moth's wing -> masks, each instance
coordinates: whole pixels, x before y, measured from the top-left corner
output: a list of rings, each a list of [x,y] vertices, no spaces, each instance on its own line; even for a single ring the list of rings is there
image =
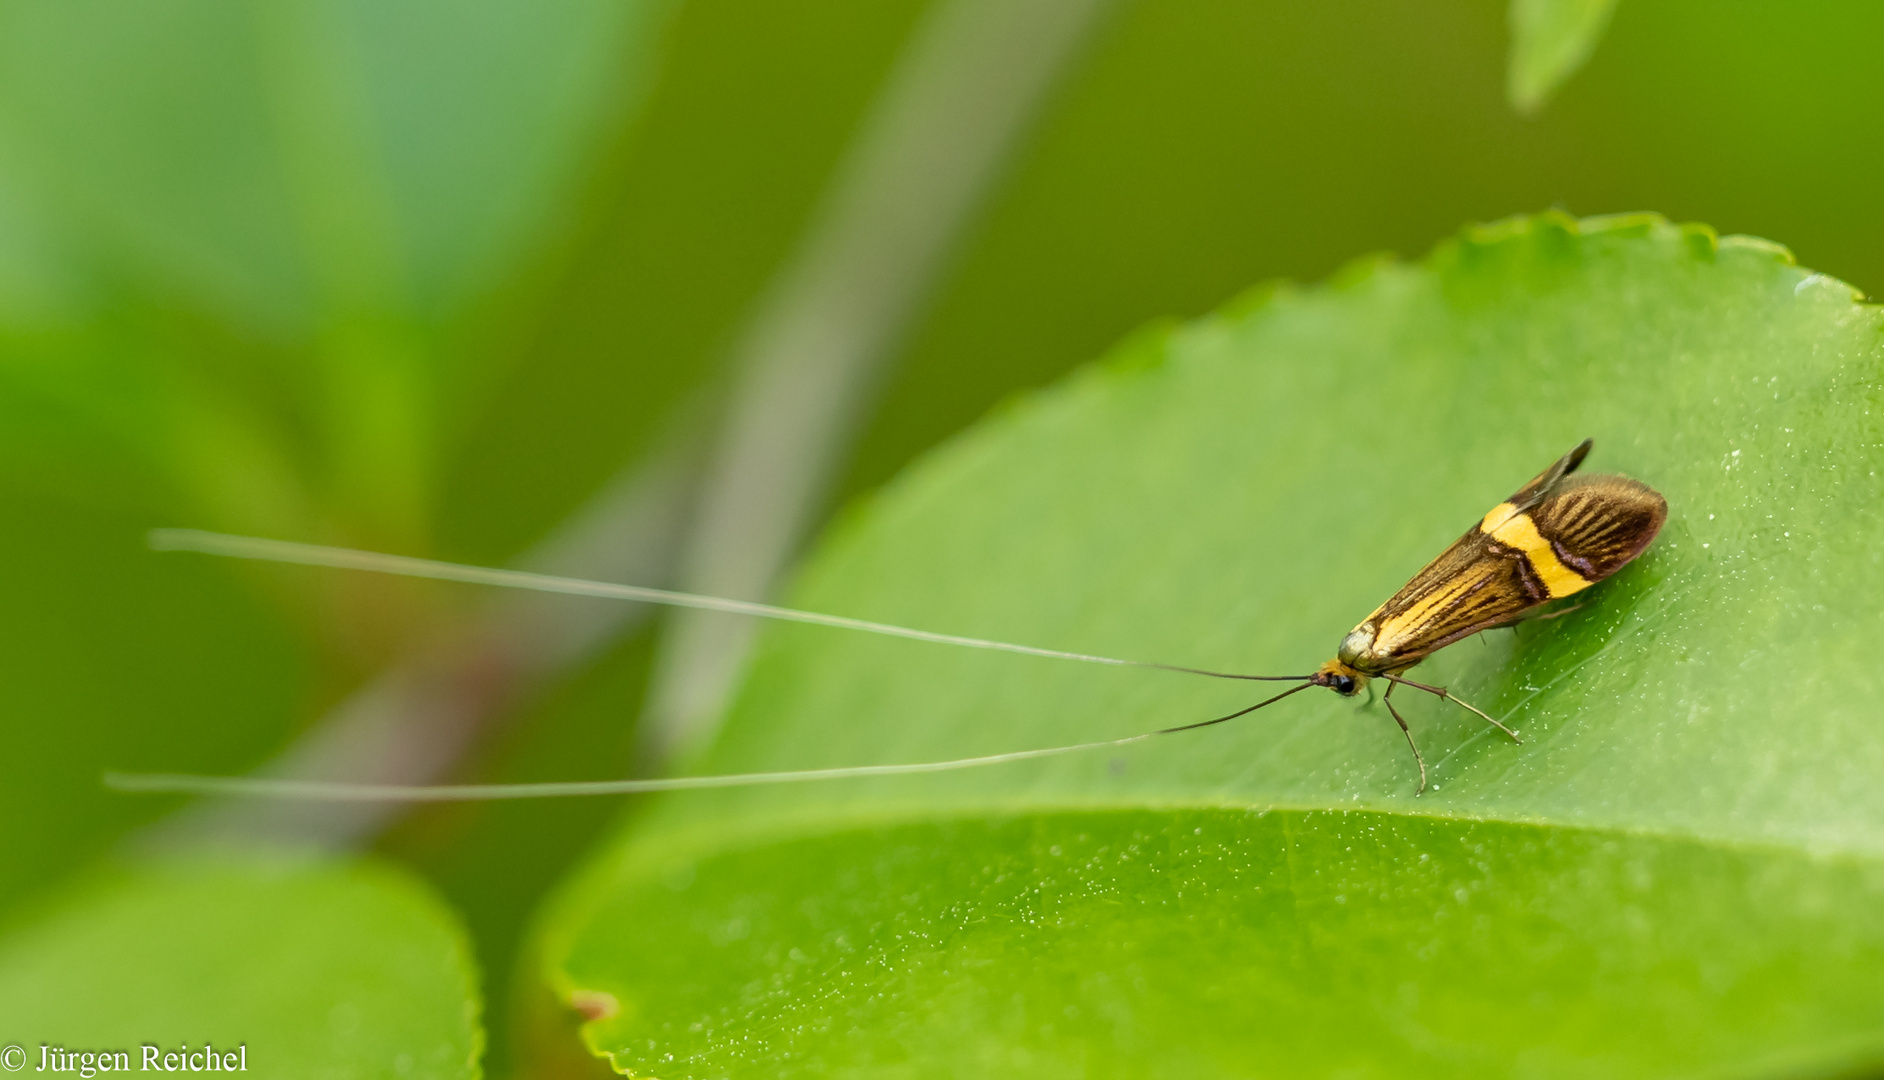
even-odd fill
[[[1425,568],[1369,618],[1375,628],[1374,653],[1395,660],[1397,669],[1410,666],[1434,651],[1477,632],[1519,620],[1553,598],[1523,553],[1496,544],[1476,526]]]
[[[1574,594],[1607,577],[1640,554],[1655,537],[1667,517],[1664,498],[1638,481],[1615,475],[1572,476],[1592,447],[1587,439],[1520,490],[1420,572],[1370,617],[1375,631],[1372,652],[1401,669],[1466,636],[1523,619],[1549,601]]]
[[[1492,536],[1479,527],[1468,532],[1417,575],[1371,617],[1375,627],[1374,652],[1406,666],[1466,636],[1526,618],[1547,602],[1572,595],[1606,578],[1640,554],[1654,538],[1666,519],[1666,502],[1660,494],[1633,479],[1613,475],[1561,476],[1529,510],[1512,515]]]
[[[1544,498],[1566,477],[1575,472],[1593,447],[1593,439],[1586,438],[1576,447],[1505,500],[1520,511],[1528,509]]]
[[[1641,554],[1657,535],[1667,516],[1666,499],[1649,487],[1628,477],[1598,474],[1563,479],[1528,511],[1537,531],[1561,563],[1592,584],[1607,577]]]

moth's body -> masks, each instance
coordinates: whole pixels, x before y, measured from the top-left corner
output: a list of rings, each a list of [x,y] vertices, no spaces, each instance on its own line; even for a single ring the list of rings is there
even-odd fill
[[[1341,643],[1336,658],[1323,665],[1309,681],[1350,697],[1377,676],[1403,683],[1398,676],[1439,649],[1483,630],[1509,626],[1540,614],[1547,604],[1573,595],[1605,579],[1639,555],[1655,537],[1666,518],[1666,501],[1657,492],[1630,478],[1613,475],[1572,476],[1593,444],[1587,440],[1485,515],[1483,519],[1352,630]]]

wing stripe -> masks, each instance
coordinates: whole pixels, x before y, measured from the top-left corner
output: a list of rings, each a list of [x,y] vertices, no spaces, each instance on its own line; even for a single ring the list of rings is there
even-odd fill
[[[1529,513],[1518,513],[1512,515],[1492,532],[1493,540],[1522,552],[1552,600],[1577,593],[1595,583],[1565,565],[1559,558],[1551,543],[1542,536]]]
[[[1380,655],[1422,656],[1438,646],[1432,643],[1456,633],[1461,628],[1504,621],[1541,601],[1528,595],[1517,575],[1517,558],[1497,556],[1482,546],[1472,553],[1457,552],[1458,545],[1447,555],[1468,555],[1462,566],[1447,567],[1431,582],[1424,573],[1396,598],[1377,612],[1374,651]]]
[[[1588,476],[1568,480],[1530,511],[1536,525],[1559,561],[1590,581],[1602,580],[1638,555],[1656,535],[1666,517],[1666,503],[1659,494],[1636,481],[1616,476]]]

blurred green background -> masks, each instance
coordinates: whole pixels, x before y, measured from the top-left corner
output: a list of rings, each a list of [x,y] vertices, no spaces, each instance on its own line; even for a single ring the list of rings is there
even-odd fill
[[[147,552],[143,531],[162,524],[227,529],[488,563],[510,563],[561,528],[623,471],[672,456],[688,493],[711,483],[712,448],[727,439],[743,341],[842,189],[843,164],[934,10],[918,0],[566,0],[557,4],[12,0],[0,4],[0,680],[1,905],[18,909],[181,808],[102,792],[101,769],[246,772],[282,753],[386,668],[436,653],[484,603],[474,594]],[[1870,191],[1884,161],[1884,9],[1872,4],[1623,0],[1588,63],[1531,116],[1506,99],[1507,8],[1491,0],[1406,4],[1119,0],[1064,16],[1077,33],[983,185],[948,224],[937,266],[887,333],[807,497],[795,539],[1011,394],[1052,380],[1148,320],[1197,315],[1267,278],[1319,279],[1369,251],[1416,255],[1463,223],[1556,205],[1579,215],[1645,209],[1783,241],[1811,268],[1884,289],[1884,220]],[[496,1069],[511,1061],[507,993],[528,913],[621,807],[599,803],[434,809],[351,828],[345,842],[390,853],[431,879],[469,922],[484,974]],[[600,634],[572,659],[503,683],[427,775],[508,780],[607,777],[653,766],[635,727],[661,647],[659,618]],[[664,575],[684,578],[685,525]]]

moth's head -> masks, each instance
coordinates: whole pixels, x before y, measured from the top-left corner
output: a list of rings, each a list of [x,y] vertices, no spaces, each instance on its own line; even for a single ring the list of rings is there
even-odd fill
[[[1336,659],[1324,663],[1309,680],[1312,684],[1329,688],[1344,696],[1353,696],[1367,685],[1369,677],[1340,660]]]

